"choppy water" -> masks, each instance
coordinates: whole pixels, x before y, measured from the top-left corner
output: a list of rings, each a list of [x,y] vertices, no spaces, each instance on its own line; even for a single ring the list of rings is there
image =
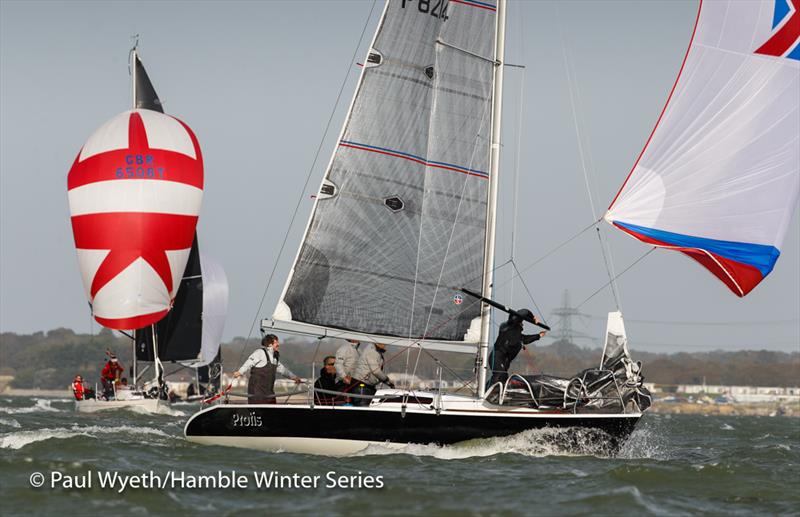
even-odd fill
[[[196,406],[177,406],[172,415],[139,414],[125,411],[88,415],[74,413],[71,401],[27,398],[0,398],[0,514],[9,515],[96,515],[183,515],[200,513],[231,515],[250,510],[262,515],[310,514],[358,516],[383,515],[417,515],[610,514],[614,513],[668,515],[707,513],[717,515],[800,514],[800,420],[791,418],[674,416],[652,414],[645,417],[619,458],[565,453],[542,443],[544,431],[523,433],[509,438],[477,441],[457,446],[409,446],[401,453],[377,446],[357,456],[340,459],[290,454],[271,454],[228,448],[197,446],[182,439],[183,423]],[[122,492],[98,488],[97,472],[167,475],[169,471],[194,475],[235,472],[248,478],[250,488],[176,489],[129,488]],[[319,489],[254,489],[253,472],[320,475]],[[383,476],[383,489],[324,489],[330,470],[341,476]],[[90,474],[95,477],[93,489],[52,489],[47,486],[54,471],[67,475]],[[29,479],[34,472],[45,473],[46,486],[32,489]]]

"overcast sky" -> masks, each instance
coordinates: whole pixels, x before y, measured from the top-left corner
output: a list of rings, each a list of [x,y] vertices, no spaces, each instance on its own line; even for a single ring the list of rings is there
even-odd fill
[[[78,269],[67,204],[66,175],[78,151],[94,129],[119,112],[130,109],[131,96],[127,62],[132,34],[140,33],[140,54],[167,112],[187,122],[199,137],[205,160],[205,195],[198,231],[202,251],[217,258],[228,273],[231,297],[225,339],[250,334],[253,321],[271,314],[293,258],[320,181],[352,95],[358,68],[350,62],[363,28],[368,27],[356,61],[362,61],[383,3],[379,3],[368,22],[372,1],[170,2],[1,1],[0,13],[0,330],[23,333],[67,327],[79,332],[99,331],[91,321]],[[653,127],[678,72],[695,21],[697,1],[654,2],[510,2],[506,61],[527,67],[507,70],[504,103],[504,148],[497,262],[509,259],[516,154],[519,150],[519,201],[516,263],[522,268],[592,223],[593,217],[583,175],[578,132],[599,217],[624,180]],[[633,348],[655,351],[762,348],[787,351],[800,349],[800,224],[796,211],[774,272],[743,300],[693,261],[673,252],[655,251],[620,278],[621,304]],[[524,274],[524,279],[547,320],[561,303],[565,288],[576,306],[608,281],[597,237],[591,230]],[[588,317],[572,322],[575,329],[598,338],[603,336],[606,312],[616,307],[607,289],[580,307]],[[647,246],[605,227],[618,273],[648,250]],[[259,306],[295,205],[302,195],[300,210],[260,313]],[[498,297],[510,302],[509,275],[506,267],[498,273]],[[343,79],[350,74],[327,137],[322,138]],[[532,305],[518,281],[513,288],[514,304]],[[306,190],[301,190],[321,141],[324,147]],[[577,103],[577,127],[570,102],[570,83]]]

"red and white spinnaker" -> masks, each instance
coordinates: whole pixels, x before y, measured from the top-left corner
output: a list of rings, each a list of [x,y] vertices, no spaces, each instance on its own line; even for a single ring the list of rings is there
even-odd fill
[[[87,141],[78,155],[68,175],[69,204],[74,235],[83,282],[95,319],[104,326],[113,329],[138,329],[157,322],[166,315],[175,296],[188,259],[200,210],[203,191],[203,160],[197,139],[189,127],[178,119],[152,110],[138,109],[119,114],[100,127]]]

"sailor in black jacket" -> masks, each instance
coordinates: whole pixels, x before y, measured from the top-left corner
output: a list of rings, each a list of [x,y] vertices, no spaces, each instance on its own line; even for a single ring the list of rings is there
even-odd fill
[[[491,379],[487,387],[491,387],[497,382],[505,383],[508,377],[508,370],[510,365],[524,346],[538,340],[545,335],[545,331],[530,335],[523,334],[523,320],[519,315],[511,313],[507,321],[501,324],[492,354],[489,359],[489,366],[492,370]],[[540,321],[527,309],[523,309],[518,312],[522,316],[532,317],[536,322]]]

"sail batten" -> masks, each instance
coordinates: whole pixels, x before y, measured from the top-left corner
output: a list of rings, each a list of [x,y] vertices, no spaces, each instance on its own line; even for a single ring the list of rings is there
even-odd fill
[[[702,264],[740,296],[746,295],[773,270],[797,202],[800,183],[800,58],[787,48],[785,26],[800,23],[794,10],[781,10],[784,0],[701,1],[693,35],[681,71],[655,128],[636,163],[605,216],[606,221],[642,242],[680,251]],[[800,46],[800,31],[794,31],[791,45]],[[781,45],[764,43],[781,40]]]
[[[494,55],[495,3],[470,1],[432,4],[427,8],[399,0],[388,0],[379,23],[344,127],[317,198],[306,234],[276,312],[276,319],[376,336],[446,342],[475,341],[467,336],[480,314],[477,306],[461,305],[458,287],[482,288],[486,224],[493,70],[495,62],[478,57]]]

